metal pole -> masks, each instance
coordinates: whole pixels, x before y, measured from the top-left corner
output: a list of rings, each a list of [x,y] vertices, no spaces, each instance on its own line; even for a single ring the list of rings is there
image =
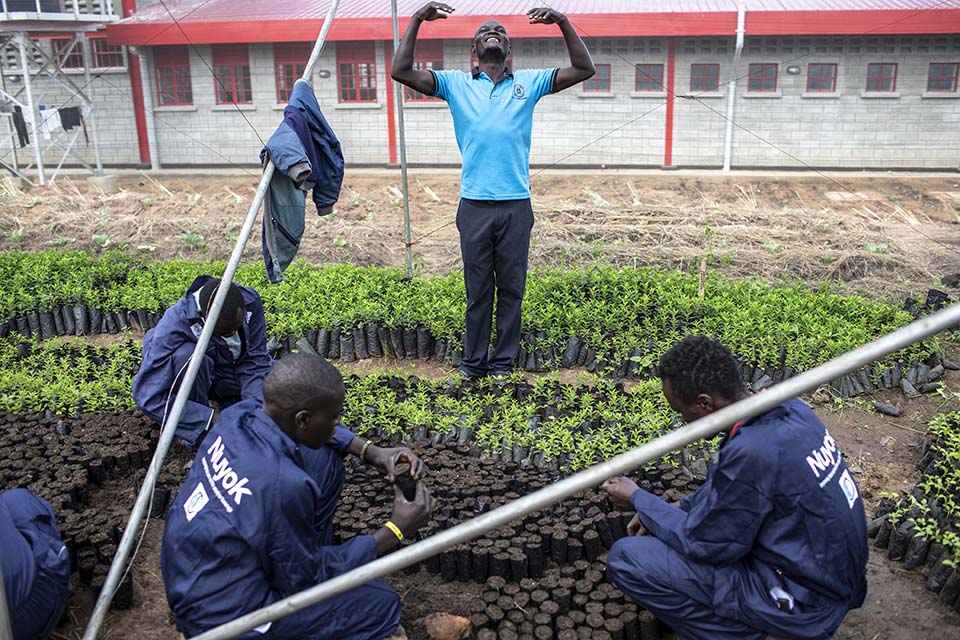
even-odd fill
[[[822,365],[727,407],[633,450],[583,471],[485,514],[430,537],[425,540],[201,634],[192,640],[225,640],[298,611],[429,558],[452,546],[468,541],[517,518],[542,509],[581,491],[596,487],[608,478],[629,472],[656,458],[727,429],[739,420],[755,416],[851,371],[856,370],[911,344],[960,323],[960,303],[912,324]]]
[[[731,169],[734,127],[734,116],[738,69],[744,44],[745,30],[745,19],[746,5],[745,0],[740,0],[738,4],[738,21],[736,35],[735,51],[730,80],[728,84],[727,109],[724,154],[723,173],[729,173]]]
[[[404,234],[406,249],[407,276],[412,279],[413,274],[410,215],[408,173],[405,133],[404,102],[403,95],[406,87],[397,83],[396,100],[401,170],[401,174],[404,220]],[[399,33],[397,0],[391,0],[394,57],[399,46]]]
[[[147,47],[137,48],[137,55],[141,73],[142,97],[144,104],[144,108],[151,167],[155,171],[161,169],[159,149],[157,140],[153,93],[153,76],[150,72],[152,49]]]
[[[5,592],[5,588],[3,578],[2,566],[0,566],[0,640],[14,640],[10,614],[8,608],[8,603]]]
[[[245,245],[251,233],[260,208],[276,168],[272,162],[268,162],[228,264],[221,279],[226,286],[219,287],[181,385],[181,391],[177,395],[167,422],[163,426],[157,448],[141,487],[135,504],[88,625],[83,636],[83,640],[95,640],[104,620],[122,575],[148,506],[152,499],[154,487],[164,461],[174,438],[176,429],[189,395],[187,391],[193,384],[210,340],[234,275],[241,260]],[[312,70],[310,63],[315,64],[340,0],[333,0],[304,76],[308,78]]]
[[[82,59],[84,68],[84,74],[85,86],[87,90],[85,101],[89,109],[89,118],[94,147],[96,169],[95,176],[103,176],[103,169],[101,151],[96,124],[96,109],[94,103],[94,89],[91,78],[90,69],[90,63],[92,59],[91,50],[91,43],[85,34],[80,34]]]
[[[11,140],[13,159],[13,165],[15,173],[20,174],[18,154],[19,138],[11,117]],[[11,97],[6,88],[6,74],[0,69],[0,89],[2,89],[4,95]]]
[[[17,33],[16,39],[20,54],[23,84],[27,100],[26,104],[31,121],[34,126],[33,135],[33,143],[37,168],[39,177],[38,181],[41,186],[46,186],[39,131],[40,125],[38,111],[35,107],[33,100],[32,88],[27,54],[26,33]]]

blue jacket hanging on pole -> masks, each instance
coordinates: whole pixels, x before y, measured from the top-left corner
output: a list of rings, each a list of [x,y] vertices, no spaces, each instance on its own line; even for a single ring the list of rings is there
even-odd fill
[[[329,215],[339,197],[344,171],[344,161],[339,141],[321,111],[311,85],[303,80],[297,80],[285,111],[283,122],[267,142],[260,155],[261,162],[265,167],[268,160],[273,161],[276,171],[270,183],[264,202],[262,239],[265,265],[271,282],[276,283],[283,281],[282,273],[295,258],[304,231],[306,200],[305,192],[310,190],[319,215]]]

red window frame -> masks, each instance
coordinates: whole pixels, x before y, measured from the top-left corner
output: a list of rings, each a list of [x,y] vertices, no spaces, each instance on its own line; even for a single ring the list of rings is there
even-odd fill
[[[227,45],[213,45],[213,65],[215,81],[216,104],[220,105],[243,104],[253,104],[252,83],[249,62],[249,53],[247,44],[233,45]]]
[[[304,43],[274,43],[274,66],[276,82],[276,95],[278,104],[284,104],[289,101],[295,82],[303,76],[307,63],[312,52],[312,43],[302,42]]]
[[[595,75],[583,82],[583,93],[610,93],[611,89],[611,64],[595,64],[596,71]]]
[[[835,93],[837,79],[838,65],[834,63],[809,63],[808,68],[806,86],[806,92],[813,93]]]
[[[374,42],[368,42],[337,42],[337,51],[338,102],[343,104],[378,103],[376,60]]]
[[[960,63],[930,63],[928,70],[928,74],[927,91],[937,93],[956,93],[958,85],[958,72],[960,72]]]
[[[865,91],[872,93],[891,93],[896,91],[898,63],[868,63],[866,85]]]
[[[660,93],[665,91],[664,78],[664,64],[635,64],[635,92],[640,93],[649,92]]]
[[[170,45],[154,47],[154,70],[157,101],[158,106],[193,106],[192,85],[189,57],[189,50],[187,46]]]
[[[747,93],[773,93],[777,91],[778,83],[778,64],[774,63],[751,63],[748,68]]]
[[[73,69],[82,70],[84,67],[82,49],[82,44],[78,41],[68,56],[61,62],[61,68],[67,70]],[[69,45],[72,39],[69,37],[59,37],[51,39],[53,47],[54,59],[59,60],[63,52]]]
[[[691,64],[690,87],[691,92],[718,92],[720,87],[720,64],[713,64],[695,63]]]
[[[419,70],[441,70],[444,68],[443,63],[443,40],[422,40],[417,42],[414,59],[414,69]],[[443,102],[438,98],[415,91],[409,87],[405,87],[404,100],[411,102]]]
[[[94,62],[94,68],[101,69],[119,68],[120,69],[125,68],[125,63],[123,51],[123,46],[109,44],[106,38],[90,38],[91,46]]]

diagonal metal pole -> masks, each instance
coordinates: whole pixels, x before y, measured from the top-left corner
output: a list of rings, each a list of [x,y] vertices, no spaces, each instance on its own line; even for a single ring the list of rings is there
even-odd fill
[[[429,558],[455,545],[472,540],[517,518],[542,509],[584,490],[595,488],[608,478],[627,473],[654,459],[705,438],[715,436],[740,420],[761,414],[790,399],[814,390],[822,384],[861,368],[909,345],[960,324],[960,304],[956,304],[822,365],[727,407],[657,439],[480,516],[410,546],[197,636],[192,640],[225,640],[308,607]]]
[[[405,87],[397,82],[396,103],[400,156],[403,206],[404,216],[404,236],[406,248],[406,256],[407,278],[413,278],[413,272],[409,197],[408,168],[406,149],[404,108],[404,95]],[[393,33],[393,54],[395,57],[399,46],[399,34],[397,0],[391,0],[392,25]],[[387,80],[393,82],[392,78]]]
[[[227,286],[219,287],[186,372],[185,377],[167,420],[161,429],[159,442],[114,558],[89,623],[83,635],[83,640],[95,640],[104,620],[115,592],[125,570],[130,553],[148,507],[151,502],[157,478],[174,438],[176,429],[189,395],[187,391],[192,387],[212,335],[237,268],[275,170],[274,164],[268,161],[257,191],[222,279]],[[315,65],[323,48],[340,0],[332,0],[330,7],[302,78],[309,82]]]

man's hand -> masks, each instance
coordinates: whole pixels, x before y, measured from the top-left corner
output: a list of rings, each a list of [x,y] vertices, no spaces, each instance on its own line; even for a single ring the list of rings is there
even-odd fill
[[[631,497],[639,488],[635,482],[625,477],[616,477],[606,481],[601,487],[607,493],[609,498],[615,507],[622,510],[627,510],[632,509]]]
[[[403,461],[410,464],[410,474],[414,480],[420,480],[425,473],[426,468],[423,462],[413,451],[405,447],[385,448],[370,446],[366,454],[370,462],[384,473],[388,481],[394,483],[396,466]]]
[[[450,13],[456,10],[445,3],[437,2],[429,2],[414,13],[414,17],[426,22],[433,21],[439,19],[446,19]]]
[[[630,522],[628,523],[627,528],[627,532],[628,536],[644,535],[647,533],[645,529],[640,520],[638,515],[634,515]]]
[[[406,500],[399,488],[396,489],[391,519],[394,524],[400,528],[406,538],[411,536],[429,523],[435,503],[425,483],[421,481],[417,483],[417,490],[413,501]]]
[[[559,24],[568,19],[565,15],[551,8],[534,8],[527,12],[530,24]]]

